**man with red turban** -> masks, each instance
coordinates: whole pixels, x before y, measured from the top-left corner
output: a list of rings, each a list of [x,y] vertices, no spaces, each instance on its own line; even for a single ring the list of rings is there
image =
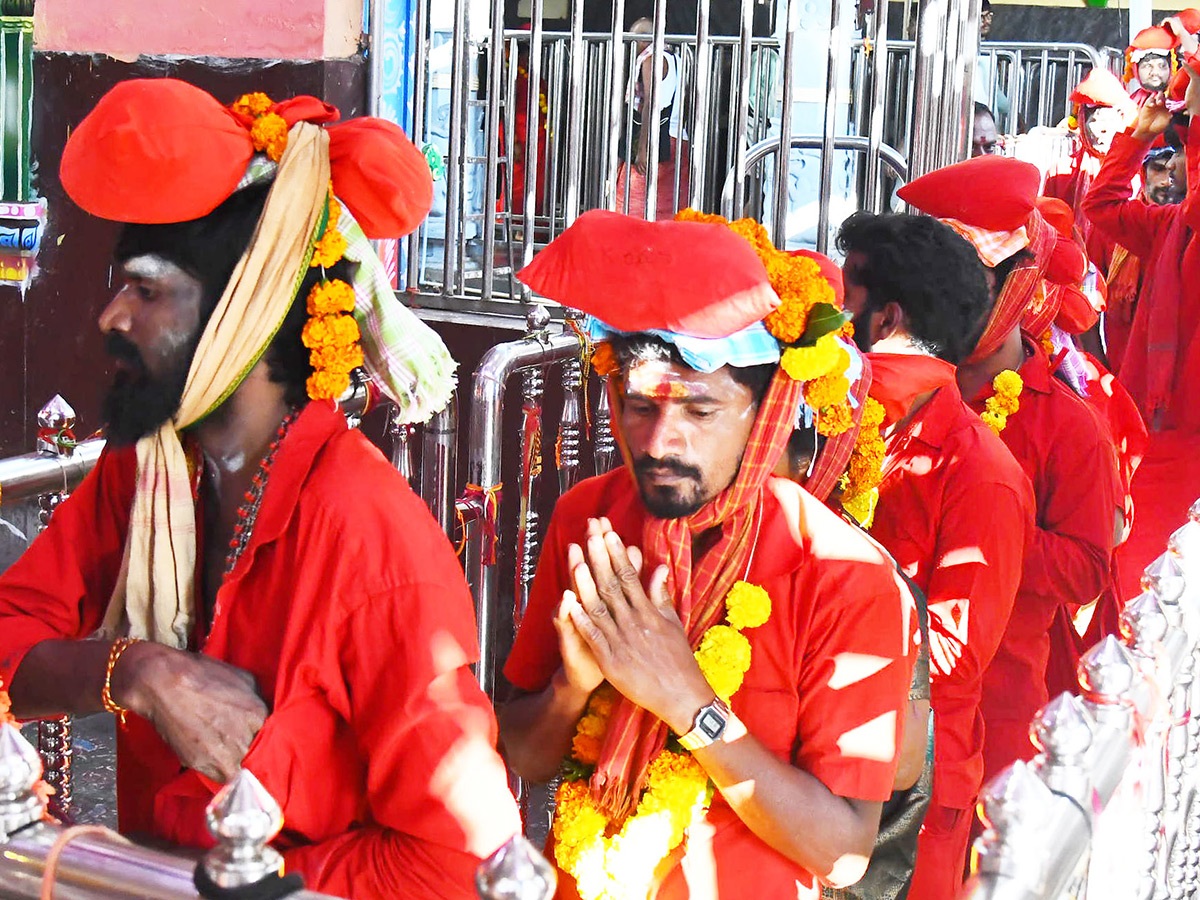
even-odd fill
[[[419,152],[391,123],[363,118],[332,126],[338,111],[309,96],[273,104],[264,94],[248,94],[230,107],[183,81],[156,79],[119,83],[73,131],[62,156],[61,180],[72,200],[94,215],[125,223],[115,252],[119,289],[98,320],[118,373],[104,406],[108,446],[93,472],[57,511],[48,529],[0,579],[0,674],[19,718],[109,711],[118,716],[118,808],[120,829],[188,847],[206,847],[205,806],[241,766],[253,773],[282,806],[286,828],[276,842],[288,867],[316,890],[359,900],[473,896],[473,869],[520,827],[502,763],[494,749],[496,729],[490,705],[470,673],[477,651],[471,599],[451,546],[405,481],[360,433],[348,429],[336,402],[360,365],[396,404],[403,421],[423,421],[448,400],[455,366],[439,339],[397,301],[367,238],[400,236],[414,228],[431,206],[430,175]]]
[[[1179,45],[1175,35],[1169,28],[1158,25],[1142,29],[1133,39],[1125,52],[1126,67],[1124,77],[1130,96],[1139,108],[1153,96],[1166,90],[1176,66],[1175,48]]]
[[[772,476],[807,395],[827,433],[845,434],[864,413],[849,397],[851,359],[838,333],[845,320],[816,261],[775,251],[760,225],[743,220],[731,226],[694,213],[691,221],[649,222],[592,210],[543,250],[519,276],[536,292],[585,311],[614,405],[613,426],[626,466],[582,483],[560,498],[549,526],[531,597],[504,674],[520,692],[499,714],[508,763],[525,778],[546,782],[565,765],[551,834],[561,897],[592,899],[606,892],[663,898],[819,897],[822,884],[845,885],[859,880],[869,860],[883,802],[891,795],[918,635],[914,602],[883,553],[794,482]]]
[[[919,900],[953,900],[961,889],[972,815],[982,781],[984,724],[980,710],[982,682],[1008,620],[1032,523],[1033,501],[1028,479],[1001,442],[964,403],[955,384],[955,365],[971,347],[964,335],[985,314],[990,300],[983,271],[971,247],[949,228],[929,218],[860,213],[844,222],[837,243],[845,255],[846,308],[854,314],[855,338],[872,365],[871,397],[883,405],[886,452],[872,532],[926,597],[929,612],[931,701],[934,717],[933,797],[919,836],[910,897]]]
[[[1138,405],[1150,434],[1146,455],[1132,483],[1136,517],[1130,537],[1119,553],[1123,594],[1133,597],[1142,569],[1160,553],[1165,541],[1200,492],[1200,456],[1195,452],[1200,433],[1200,344],[1196,332],[1200,317],[1200,246],[1193,233],[1200,225],[1194,192],[1179,205],[1157,206],[1126,198],[1120,187],[1140,165],[1150,144],[1170,127],[1172,115],[1163,97],[1155,96],[1142,107],[1132,132],[1118,136],[1085,202],[1085,210],[1097,229],[1108,232],[1142,261],[1142,285],[1127,344],[1117,374]],[[1185,142],[1190,185],[1200,179],[1200,131],[1193,122],[1200,106],[1193,76],[1186,94],[1186,113],[1193,118]],[[1173,18],[1166,23],[1176,32],[1189,74],[1200,65],[1196,36]]]
[[[903,188],[899,195],[914,207],[944,220],[973,244],[987,271],[993,304],[982,330],[956,375],[963,395],[1006,445],[1032,481],[1036,503],[1036,529],[1022,566],[1021,581],[1007,630],[984,679],[985,765],[988,778],[1013,761],[1034,754],[1027,734],[1030,720],[1047,699],[1045,682],[1051,626],[1060,606],[1072,610],[1097,599],[1108,583],[1110,555],[1121,510],[1115,453],[1106,429],[1086,403],[1054,375],[1054,366],[1038,339],[1022,334],[1020,323],[1045,290],[1045,279],[1067,284],[1080,282],[1087,264],[1076,242],[1056,232],[1035,207],[1040,176],[1035,166],[1009,158],[972,159],[923,176]]]

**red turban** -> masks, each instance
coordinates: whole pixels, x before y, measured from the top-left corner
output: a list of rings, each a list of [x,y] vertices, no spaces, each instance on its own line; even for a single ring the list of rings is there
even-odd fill
[[[1136,113],[1136,105],[1118,78],[1109,71],[1102,69],[1092,69],[1089,73],[1076,87],[1068,99],[1072,103],[1090,107],[1109,107],[1119,110],[1129,121]]]

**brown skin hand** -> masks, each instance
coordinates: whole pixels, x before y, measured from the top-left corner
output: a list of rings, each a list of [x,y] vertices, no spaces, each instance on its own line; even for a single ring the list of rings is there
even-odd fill
[[[544,779],[552,775],[569,747],[576,723],[591,692],[603,679],[679,733],[690,731],[696,712],[715,698],[696,662],[666,586],[666,568],[658,568],[643,588],[640,552],[625,547],[606,519],[589,520],[585,546],[571,545],[567,552],[573,587],[565,591],[556,622],[564,664],[546,690],[516,698],[500,711],[501,734],[509,763],[523,777]],[[653,503],[676,503],[697,509],[734,480],[753,420],[753,396],[724,369],[707,375],[667,363],[642,363],[628,380],[619,425],[632,459],[649,461],[638,476],[639,491]],[[878,827],[881,804],[834,796],[812,775],[781,761],[756,738],[748,734],[729,742],[718,742],[694,754],[739,817],[763,841],[830,884],[843,885],[857,881],[865,870]],[[676,387],[656,391],[654,385]]]
[[[228,781],[235,773],[269,711],[251,674],[206,656],[143,642],[126,650],[112,672],[113,701],[149,720],[185,765],[219,782]],[[203,565],[206,605],[211,612],[222,577],[226,549],[242,496],[287,411],[283,386],[270,382],[265,361],[261,361],[220,410],[192,431],[205,455],[206,538]],[[121,287],[98,321],[102,332],[121,334],[138,348],[150,376],[162,374],[172,353],[186,345],[200,327],[201,283],[177,267],[157,257],[137,257],[123,266]],[[109,644],[101,641],[54,641],[36,644],[16,671],[10,691],[15,715],[28,718],[99,711]]]

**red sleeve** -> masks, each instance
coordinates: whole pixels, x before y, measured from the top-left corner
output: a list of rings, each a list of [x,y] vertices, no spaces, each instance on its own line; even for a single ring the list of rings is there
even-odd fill
[[[914,600],[890,564],[862,563],[836,569],[838,576],[826,600],[814,600],[816,613],[811,624],[812,638],[804,657],[798,694],[800,701],[796,754],[792,763],[816,777],[833,793],[841,797],[882,802],[891,796],[898,759],[896,755],[918,647],[913,634],[918,625]]]
[[[135,459],[132,449],[103,453],[96,466],[68,499],[56,509],[49,526],[0,577],[0,684],[9,684],[30,648],[47,639],[83,639],[99,626],[116,581],[122,561],[135,475]]]
[[[1170,223],[1177,211],[1172,206],[1155,206],[1129,197],[1128,185],[1141,167],[1148,145],[1128,134],[1117,134],[1083,203],[1083,212],[1092,225],[1129,250],[1134,256],[1149,258],[1159,233]]]
[[[1189,185],[1200,185],[1200,128],[1189,124],[1186,146],[1187,176]],[[1184,213],[1188,226],[1194,229],[1200,229],[1200,200],[1196,200],[1196,191],[1188,192],[1183,202]],[[1191,64],[1200,66],[1200,60],[1195,57],[1189,57]]]
[[[1074,606],[1091,602],[1101,594],[1108,583],[1116,517],[1123,507],[1115,450],[1099,423],[1090,414],[1080,422],[1096,423],[1090,440],[1082,428],[1075,429],[1069,440],[1060,441],[1043,455],[1049,470],[1046,476],[1046,496],[1040,498],[1040,521],[1034,531],[1033,543],[1026,558],[1022,583],[1022,595],[1031,594],[1050,600],[1054,605],[1067,604]]]
[[[978,682],[992,660],[1008,622],[1021,574],[1033,518],[1032,493],[1026,481],[1023,492],[1013,486],[963,477],[960,489],[947,497],[938,528],[938,542],[927,592],[932,677],[950,682]]]
[[[473,873],[481,858],[491,853],[521,828],[503,765],[495,749],[497,730],[491,705],[468,668],[476,658],[473,606],[460,572],[457,577],[433,578],[370,599],[351,614],[343,630],[339,657],[350,706],[350,719],[366,766],[367,802],[374,825],[286,853],[287,867],[303,872],[309,889],[364,900],[440,897],[473,898]]]
[[[556,508],[548,526],[525,613],[503,671],[509,682],[519,689],[529,692],[544,691],[561,664],[558,637],[553,621],[565,590],[569,584],[566,556],[567,540],[562,532],[560,508]]]

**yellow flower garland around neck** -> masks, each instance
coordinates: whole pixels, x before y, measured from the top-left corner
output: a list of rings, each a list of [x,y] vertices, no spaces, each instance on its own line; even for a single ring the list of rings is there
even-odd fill
[[[1008,369],[1001,372],[993,379],[992,385],[995,393],[985,401],[985,410],[979,417],[998,435],[1003,431],[1007,424],[1008,417],[1016,413],[1020,408],[1019,398],[1023,388],[1023,380],[1015,370]]]
[[[560,868],[573,877],[582,900],[646,900],[659,863],[682,842],[690,825],[704,817],[713,792],[706,771],[688,752],[668,746],[648,766],[645,787],[634,812],[617,830],[593,800],[588,782],[599,755],[617,694],[607,682],[594,691],[578,724],[571,751],[564,764],[565,777],[556,794],[556,808],[553,826],[555,860]],[[695,654],[699,666],[715,692],[727,701],[740,687],[750,664],[750,643],[740,631],[767,623],[771,612],[770,595],[759,586],[739,580],[726,595],[726,623],[707,629]]]
[[[308,318],[302,333],[302,342],[310,352],[310,364],[315,371],[306,384],[310,399],[339,399],[350,385],[350,371],[364,364],[364,356],[359,341],[361,334],[353,313],[355,306],[355,294],[351,285],[341,279],[325,279],[313,286],[306,299]],[[341,259],[346,249],[346,239],[336,230],[342,209],[330,190],[328,198],[328,213],[327,222],[320,238],[316,241],[310,266],[324,268],[333,265]]]
[[[882,434],[882,429],[886,415],[883,406],[873,398],[866,397],[858,435],[845,473],[840,481],[842,509],[857,520],[863,528],[870,529],[878,500],[886,447]]]

